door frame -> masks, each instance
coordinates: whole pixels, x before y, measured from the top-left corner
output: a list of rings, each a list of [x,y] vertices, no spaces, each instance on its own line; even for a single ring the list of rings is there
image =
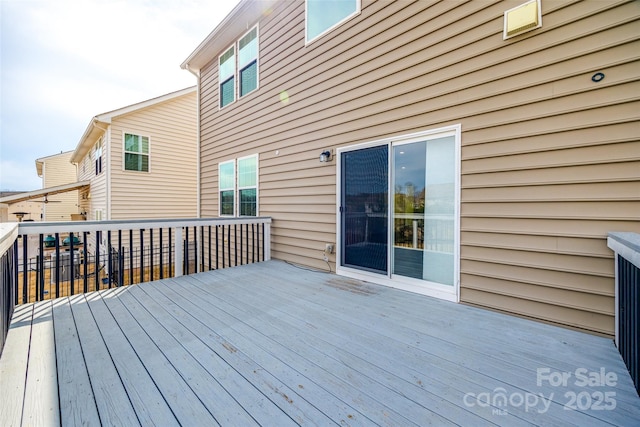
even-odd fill
[[[448,126],[409,134],[404,134],[372,141],[345,146],[337,149],[336,164],[336,273],[340,275],[434,297],[450,301],[459,302],[460,298],[460,209],[461,201],[460,196],[461,166],[461,124]],[[388,231],[389,250],[387,252],[387,260],[388,270],[387,275],[364,271],[359,269],[342,266],[342,218],[340,210],[342,199],[342,153],[385,145],[389,148],[388,171],[388,184],[389,188],[388,197],[388,206],[391,211],[393,204],[393,152],[392,148],[394,143],[416,141],[423,139],[434,139],[447,136],[454,136],[455,142],[455,185],[454,189],[456,201],[454,211],[454,286],[441,285],[421,280],[392,274],[392,256],[394,227],[390,224]],[[391,223],[393,216],[389,211],[389,222]]]

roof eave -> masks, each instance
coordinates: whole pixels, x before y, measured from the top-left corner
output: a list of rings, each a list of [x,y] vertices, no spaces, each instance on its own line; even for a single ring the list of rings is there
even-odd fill
[[[198,72],[208,63],[219,54],[221,50],[232,44],[238,37],[242,33],[247,30],[256,23],[261,16],[277,1],[275,0],[241,0],[236,6],[214,29],[182,63],[180,68],[193,72]]]

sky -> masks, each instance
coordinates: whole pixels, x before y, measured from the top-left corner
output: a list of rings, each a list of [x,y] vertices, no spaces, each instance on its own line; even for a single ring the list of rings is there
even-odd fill
[[[197,84],[196,77],[179,66],[235,6],[238,0],[0,0],[0,191],[26,191],[42,188],[42,179],[36,175],[35,159],[74,150],[91,119],[96,115],[179,90]]]

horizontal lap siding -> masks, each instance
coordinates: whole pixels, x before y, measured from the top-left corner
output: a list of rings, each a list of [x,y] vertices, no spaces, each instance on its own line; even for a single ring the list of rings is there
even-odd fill
[[[73,152],[68,152],[48,157],[44,159],[44,175],[43,188],[52,187],[76,182],[76,167],[70,161]],[[78,190],[48,196],[47,198],[50,203],[44,204],[44,221],[71,221],[70,215],[78,212]]]
[[[202,149],[202,216],[217,215],[217,162],[255,153],[260,153],[260,214],[273,216],[273,256],[325,269],[322,254],[324,243],[335,242],[336,161],[320,164],[317,157],[322,150],[460,123],[462,127],[461,202],[461,300],[466,302],[604,334],[613,333],[613,262],[604,237],[609,230],[640,230],[637,220],[640,212],[639,71],[638,3],[543,1],[543,28],[506,41],[502,40],[502,13],[520,2],[363,2],[362,13],[317,41],[304,46],[304,2],[280,2],[260,22],[260,89],[219,112],[218,107],[217,57],[202,72],[201,126]],[[607,76],[601,83],[592,83],[591,76],[600,70]],[[279,94],[286,89],[289,103],[281,103]]]
[[[190,93],[180,97],[151,106],[139,111],[114,118],[111,128],[112,167],[111,186],[111,219],[176,218],[197,216],[197,100],[196,93]],[[150,173],[123,170],[123,133],[131,133],[150,137]]]

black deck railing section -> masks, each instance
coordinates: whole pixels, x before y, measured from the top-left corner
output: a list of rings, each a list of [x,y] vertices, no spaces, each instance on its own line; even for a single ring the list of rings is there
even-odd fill
[[[609,233],[608,246],[615,251],[616,263],[616,345],[628,369],[637,391],[640,395],[640,254],[640,235],[633,233]]]
[[[15,289],[15,278],[16,262],[15,264],[16,255],[11,240],[15,239],[15,235],[17,227],[9,225],[2,229],[0,256],[0,356],[2,353],[7,335],[14,309],[15,303],[14,293]]]
[[[170,220],[39,223],[20,224],[16,237],[6,254],[2,255],[2,319],[10,319],[14,305],[156,280],[263,261],[270,259],[270,218],[228,218]],[[8,329],[8,321],[3,320],[3,330]]]

